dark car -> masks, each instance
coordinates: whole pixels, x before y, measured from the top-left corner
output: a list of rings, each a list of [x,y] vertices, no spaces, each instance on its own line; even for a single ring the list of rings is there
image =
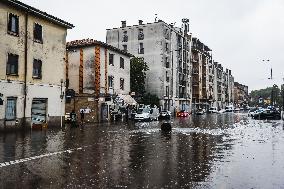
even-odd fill
[[[268,119],[277,120],[281,119],[281,114],[280,112],[276,110],[271,110],[267,109],[263,111],[255,115],[254,114],[254,119]]]
[[[160,112],[159,119],[170,119],[171,117],[171,112],[166,110],[164,110]]]

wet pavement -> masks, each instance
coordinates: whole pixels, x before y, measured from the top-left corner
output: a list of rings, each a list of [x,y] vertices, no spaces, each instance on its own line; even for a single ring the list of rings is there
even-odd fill
[[[172,120],[173,130],[169,133],[160,132],[161,121],[142,123],[119,123],[86,125],[82,128],[40,131],[21,133],[0,134],[0,188],[144,188],[273,188],[284,188],[284,127],[282,121],[261,121],[248,118],[247,114],[237,113],[227,113],[198,116],[191,116],[187,118],[177,118]]]

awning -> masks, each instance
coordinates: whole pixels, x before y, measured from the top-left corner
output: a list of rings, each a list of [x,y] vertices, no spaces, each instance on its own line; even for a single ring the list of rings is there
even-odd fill
[[[124,102],[125,103],[129,105],[137,105],[137,103],[130,95],[126,95],[120,94],[117,96],[122,99]]]

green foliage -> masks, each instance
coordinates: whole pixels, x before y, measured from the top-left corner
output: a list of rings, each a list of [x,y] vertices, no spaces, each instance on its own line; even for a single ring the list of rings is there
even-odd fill
[[[256,90],[252,91],[250,95],[253,100],[251,103],[252,105],[256,105],[258,104],[258,100],[260,97],[264,99],[271,99],[271,106],[272,104],[276,106],[281,106],[283,102],[283,86],[282,89],[282,93],[281,90],[277,85],[273,85],[273,87],[268,87],[265,89]]]
[[[135,57],[130,60],[130,87],[131,91],[136,93],[137,96],[142,96],[145,92],[145,87],[146,71],[149,70],[149,69],[146,63],[142,58]]]
[[[141,103],[147,105],[151,105],[153,107],[154,105],[159,106],[159,98],[155,95],[148,93],[143,95],[141,101],[142,99]]]

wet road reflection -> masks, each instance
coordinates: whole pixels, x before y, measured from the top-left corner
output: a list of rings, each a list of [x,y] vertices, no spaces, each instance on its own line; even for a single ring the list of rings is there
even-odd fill
[[[173,129],[171,133],[160,132],[161,122],[135,123],[131,122],[94,125],[87,125],[83,128],[41,131],[36,131],[24,133],[0,134],[0,180],[3,188],[134,188],[280,188],[284,186],[284,161],[282,161],[284,154],[284,134],[282,121],[264,121],[252,120],[245,114],[229,114],[215,115],[192,116],[188,118],[178,118],[173,121]]]

